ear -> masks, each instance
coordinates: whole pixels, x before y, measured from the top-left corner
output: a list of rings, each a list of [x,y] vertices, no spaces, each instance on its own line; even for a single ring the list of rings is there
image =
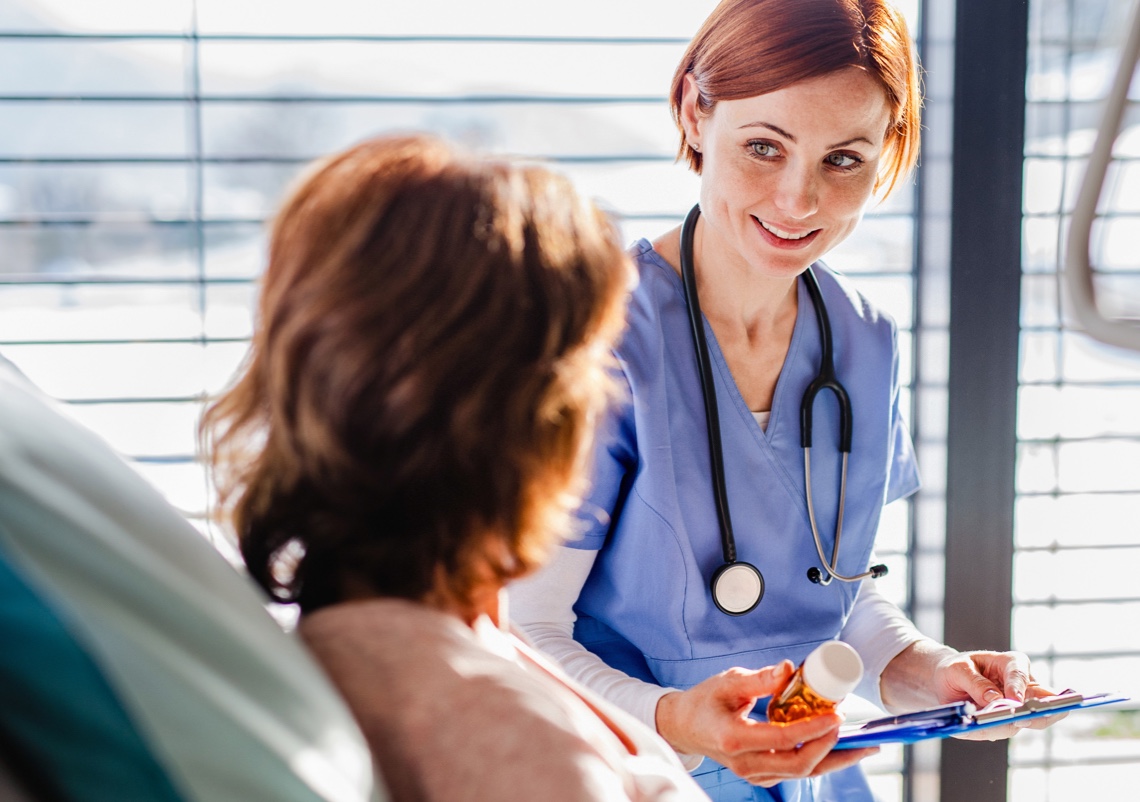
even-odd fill
[[[700,92],[692,73],[688,73],[683,77],[682,96],[680,106],[680,120],[685,136],[686,142],[691,146],[695,145],[699,146],[702,142],[701,135],[701,129],[708,116],[699,109],[698,102]]]

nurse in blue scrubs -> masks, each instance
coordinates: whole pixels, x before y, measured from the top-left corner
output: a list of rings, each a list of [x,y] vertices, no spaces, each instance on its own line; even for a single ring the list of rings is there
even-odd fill
[[[858,763],[869,751],[832,751],[840,718],[832,714],[785,727],[765,723],[752,711],[817,644],[839,637],[859,650],[867,671],[859,693],[893,711],[970,698],[981,705],[1001,696],[1022,699],[1031,683],[1028,661],[1020,653],[958,652],[922,636],[875,588],[874,579],[825,581],[835,574],[854,578],[870,570],[881,509],[920,487],[913,449],[900,409],[896,324],[820,260],[855,229],[868,203],[905,180],[918,155],[920,98],[913,47],[901,15],[885,0],[724,0],[692,40],[673,78],[671,102],[681,141],[679,155],[701,178],[699,210],[690,215],[691,253],[684,254],[681,228],[632,246],[641,279],[630,304],[627,332],[615,355],[628,396],[614,408],[596,452],[592,497],[580,512],[584,535],[563,547],[546,570],[512,587],[512,617],[537,644],[558,658],[569,673],[652,725],[677,749],[712,798],[720,800],[872,800]],[[737,560],[758,568],[764,594],[751,610],[729,615],[714,602],[709,583],[726,560],[714,490],[712,446],[719,442]],[[845,493],[841,495],[840,408],[835,393],[822,391],[813,403],[810,510],[801,437],[801,398],[819,371],[825,342],[807,282],[813,273],[830,326],[835,375],[847,390],[852,416]],[[700,311],[719,435],[711,437],[682,268],[687,255]],[[841,548],[830,566],[836,523],[842,511]]]

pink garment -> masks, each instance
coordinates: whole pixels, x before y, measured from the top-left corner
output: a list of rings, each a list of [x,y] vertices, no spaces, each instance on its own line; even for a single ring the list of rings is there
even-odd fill
[[[338,604],[302,618],[298,631],[341,692],[361,726],[394,802],[475,800],[493,802],[577,802],[581,800],[708,800],[666,743],[637,720],[577,685],[515,636],[501,631],[488,619],[481,617],[471,629],[454,617],[416,603],[392,598]],[[612,721],[636,751],[636,756],[590,705]]]

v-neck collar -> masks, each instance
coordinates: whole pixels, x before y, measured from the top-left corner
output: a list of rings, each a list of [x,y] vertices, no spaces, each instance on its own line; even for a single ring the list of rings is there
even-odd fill
[[[792,337],[776,383],[767,428],[761,428],[752,415],[729,368],[714,331],[702,311],[702,320],[711,358],[721,377],[721,385],[730,391],[729,398],[740,415],[746,419],[746,425],[767,444],[783,426],[798,423],[799,402],[784,397],[791,391],[786,388],[793,379],[789,377],[788,366],[794,366],[806,335],[804,331],[814,311],[802,276],[797,278],[797,312]],[[648,256],[667,276],[669,281],[680,297],[682,304],[686,303],[682,280],[676,269],[656,250],[648,240],[642,239],[637,249]],[[809,309],[813,310],[811,314],[805,313]]]

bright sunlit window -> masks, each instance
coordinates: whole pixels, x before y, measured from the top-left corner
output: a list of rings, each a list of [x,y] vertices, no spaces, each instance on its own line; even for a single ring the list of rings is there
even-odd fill
[[[583,3],[570,13],[527,2],[498,3],[490,10],[463,3],[408,4],[393,15],[388,6],[333,2],[312,6],[243,1],[121,2],[91,6],[58,0],[18,0],[0,10],[0,97],[0,253],[0,349],[48,393],[69,403],[75,415],[105,436],[193,520],[204,521],[210,489],[195,456],[194,425],[204,396],[221,388],[241,360],[251,326],[251,304],[263,257],[264,225],[294,174],[311,159],[385,130],[430,130],[477,148],[551,161],[620,220],[626,240],[655,235],[678,223],[696,196],[696,179],[673,160],[677,141],[663,96],[685,42],[715,3]],[[833,256],[833,266],[857,276],[865,289],[901,323],[908,369],[913,228],[912,199],[906,188],[872,211],[856,236]],[[905,520],[886,549],[905,550]]]
[[[1022,302],[1013,624],[1014,646],[1029,653],[1047,681],[1088,691],[1111,690],[1140,699],[1140,645],[1135,624],[1140,608],[1140,416],[1140,357],[1096,342],[1080,332],[1066,308],[1062,270],[1069,219],[1119,58],[1133,2],[1035,0],[1031,5],[1027,97]],[[1122,708],[1067,720],[1041,733],[1027,733],[1011,742],[1010,799],[1057,801],[1140,785],[1140,717],[1135,709]],[[1116,146],[1092,239],[1092,263],[1111,314],[1140,318],[1140,130],[1136,89]]]

